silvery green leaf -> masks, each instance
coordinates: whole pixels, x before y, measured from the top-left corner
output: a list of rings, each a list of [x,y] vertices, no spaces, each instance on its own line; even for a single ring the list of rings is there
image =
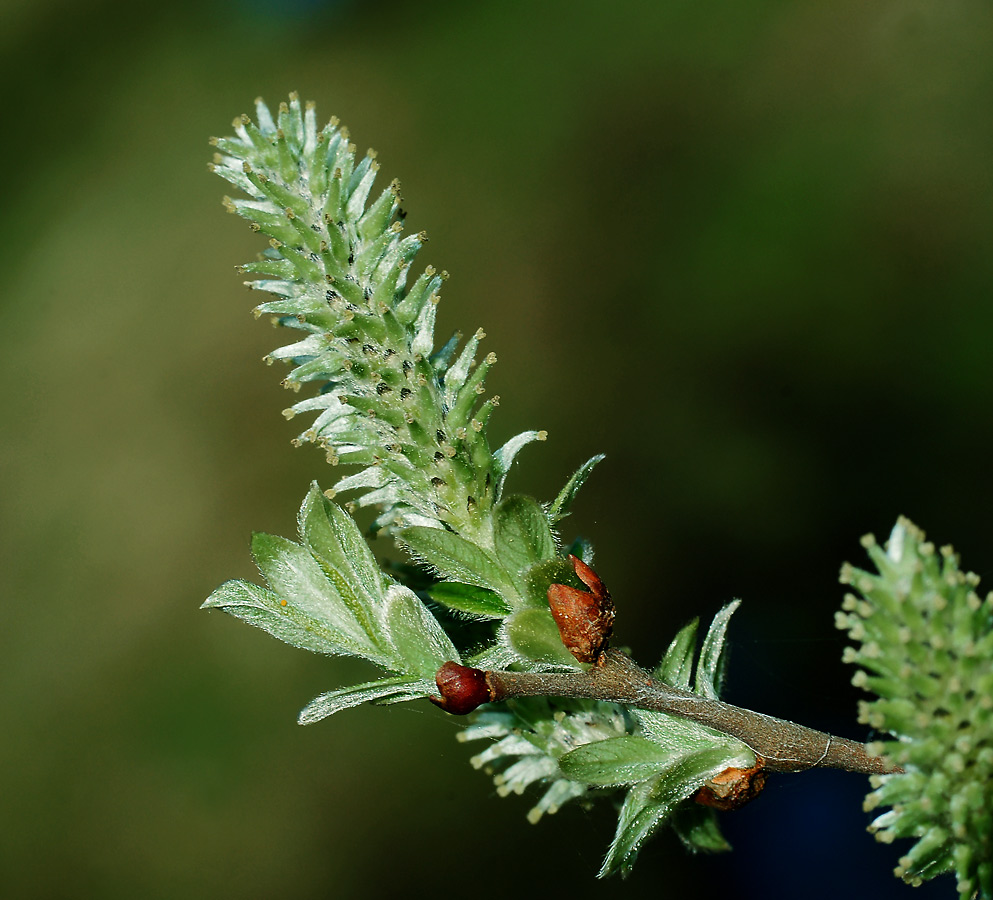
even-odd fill
[[[379,662],[384,661],[384,656],[372,639],[370,633],[349,606],[307,549],[284,538],[263,533],[255,533],[252,542],[252,551],[255,561],[270,587],[287,605],[300,610],[306,615],[324,624],[342,636],[343,643],[360,650],[357,654]]]
[[[630,790],[622,806],[616,833],[598,877],[605,877],[616,872],[626,875],[630,872],[641,846],[673,812],[680,803],[694,793],[708,780],[728,767],[741,764],[739,758],[728,754],[727,749],[717,746],[694,751],[677,758],[668,768],[651,780],[634,785]]]
[[[704,639],[697,668],[694,692],[710,698],[717,699],[723,675],[723,651],[726,633],[730,618],[742,601],[735,600],[725,606],[716,614]]]
[[[548,437],[545,431],[528,431],[519,434],[509,440],[492,454],[492,467],[495,480],[495,497],[499,500],[502,494],[503,486],[510,468],[518,452],[529,443],[536,441],[543,441]]]
[[[495,551],[499,559],[512,575],[521,593],[526,592],[526,573],[534,564],[556,557],[556,547],[545,512],[534,499],[522,495],[512,495],[499,502],[493,511]]]
[[[553,525],[569,514],[569,508],[578,492],[588,478],[595,466],[606,457],[602,454],[598,454],[587,461],[574,473],[552,503],[548,515]]]
[[[416,699],[428,697],[437,693],[437,686],[433,677],[429,679],[423,679],[414,683],[402,693],[388,695],[371,701],[374,706],[390,706]]]
[[[457,582],[439,582],[429,587],[427,593],[431,599],[451,609],[473,616],[494,619],[502,619],[511,612],[511,608],[499,594],[489,589]]]
[[[431,678],[446,661],[462,662],[458,652],[442,628],[414,592],[404,586],[394,584],[387,589],[385,598],[379,610],[382,624],[404,673],[424,678]]]
[[[406,700],[430,694],[433,688],[433,684],[409,678],[398,677],[378,680],[325,693],[315,698],[299,713],[298,723],[302,725],[312,724],[338,712],[367,702],[395,698],[399,700]]]
[[[558,628],[548,609],[530,609],[519,610],[504,622],[501,632],[503,643],[521,659],[551,665],[578,668],[576,660],[562,642]]]
[[[504,643],[498,641],[468,659],[466,664],[485,670],[501,670],[510,668],[519,662],[519,656]]]
[[[559,760],[560,769],[566,777],[575,781],[597,786],[610,786],[636,783],[651,778],[672,762],[673,753],[653,741],[633,734],[585,744],[563,755]]]
[[[718,745],[689,752],[678,757],[652,782],[651,799],[655,801],[665,800],[678,802],[693,793],[708,780],[730,767],[748,767],[754,764],[755,759],[754,754],[746,748],[744,753],[736,753],[724,746]]]
[[[483,548],[451,532],[436,528],[414,526],[401,530],[399,540],[417,557],[423,560],[444,577],[496,591],[502,594],[513,594],[507,575],[496,559]]]
[[[716,810],[691,802],[683,802],[674,812],[672,816],[673,829],[686,848],[693,852],[726,852],[732,849],[721,832]]]
[[[367,629],[371,629],[373,617],[371,610],[382,599],[384,587],[382,574],[373,555],[354,520],[335,504],[326,498],[317,485],[313,482],[298,515],[298,525],[301,537],[327,578],[331,580],[345,601]]]
[[[643,709],[638,709],[633,712],[640,723],[645,736],[667,748],[678,750],[687,748],[697,750],[730,741],[734,741],[734,746],[743,750],[748,750],[738,739],[729,736],[699,723],[664,713]]]
[[[696,636],[699,620],[695,618],[681,629],[673,639],[654,674],[656,678],[666,684],[688,690],[690,688],[696,644]]]
[[[369,648],[353,641],[349,636],[322,619],[318,618],[287,600],[285,606],[277,593],[248,582],[231,580],[218,587],[203,604],[201,608],[216,608],[257,627],[293,646],[329,655],[346,655],[369,656]]]
[[[624,876],[630,873],[640,848],[671,812],[671,805],[664,802],[651,802],[651,782],[642,782],[629,789],[622,804],[616,832],[597,877],[604,878],[619,872]]]

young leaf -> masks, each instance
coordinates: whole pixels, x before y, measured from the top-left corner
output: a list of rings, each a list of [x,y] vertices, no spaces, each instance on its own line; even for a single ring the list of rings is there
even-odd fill
[[[690,796],[710,778],[727,768],[738,764],[738,757],[731,756],[720,746],[701,749],[682,756],[654,779],[633,785],[623,803],[616,833],[598,877],[605,877],[616,872],[626,875],[630,872],[641,846],[673,812],[678,804]]]
[[[672,762],[673,753],[650,740],[633,734],[585,744],[563,755],[559,760],[559,766],[564,775],[572,780],[601,787],[636,783],[651,778]]]
[[[254,533],[252,543],[252,553],[257,565],[270,587],[279,597],[318,621],[322,621],[346,638],[350,645],[361,649],[366,658],[383,659],[370,635],[352,612],[311,555],[305,548],[284,538],[263,533]]]
[[[580,559],[588,565],[592,565],[594,557],[594,549],[591,541],[584,537],[578,536],[572,542],[563,552],[563,556],[567,557],[571,555]]]
[[[572,563],[566,558],[556,556],[533,565],[527,570],[525,578],[525,596],[529,605],[541,609],[548,609],[548,589],[551,584],[564,584],[582,590],[586,587],[577,577]]]
[[[514,596],[514,591],[510,589],[508,576],[494,557],[484,549],[452,532],[424,526],[415,526],[404,529],[398,537],[412,554],[428,564],[444,577],[492,590],[503,595]]]
[[[502,500],[494,509],[494,537],[496,553],[504,567],[513,575],[521,593],[526,591],[526,571],[541,561],[553,558],[556,554],[556,547],[545,512],[534,499],[521,495],[513,495]]]
[[[360,530],[352,518],[322,493],[316,482],[313,482],[298,515],[298,526],[303,542],[325,570],[331,569],[340,574],[352,587],[361,589],[370,604],[378,603],[383,593],[383,578],[377,562]]]
[[[276,593],[248,582],[231,580],[218,587],[200,608],[216,608],[262,629],[271,635],[293,646],[328,655],[367,655],[367,648],[356,644],[346,635],[326,621],[315,617]]]
[[[387,635],[405,674],[417,675],[422,678],[431,679],[442,664],[449,661],[462,663],[458,652],[442,628],[413,591],[401,585],[390,585],[379,613]]]
[[[519,659],[575,669],[578,663],[562,642],[558,628],[553,619],[550,610],[546,609],[521,609],[505,621],[502,630],[503,643],[516,654]]]
[[[716,809],[703,806],[693,802],[684,802],[674,812],[672,818],[673,829],[686,848],[693,852],[726,852],[732,849],[720,830]]]
[[[723,675],[723,662],[725,658],[722,654],[726,633],[730,618],[740,604],[741,600],[736,600],[724,606],[715,616],[702,644],[696,675],[695,692],[713,699],[717,698]]]
[[[435,688],[432,682],[408,678],[398,677],[379,680],[321,694],[313,700],[299,713],[298,723],[302,725],[312,724],[338,712],[370,701],[385,700],[402,701],[430,695]]]
[[[383,600],[383,575],[356,523],[336,505],[326,498],[314,482],[298,513],[298,527],[303,543],[353,615],[370,636],[376,633],[374,608]]]
[[[456,582],[438,582],[429,587],[426,592],[431,599],[451,609],[474,616],[495,619],[502,619],[512,610],[499,594],[489,589]]]
[[[640,724],[644,735],[664,747],[674,749],[701,749],[717,745],[725,746],[731,753],[748,753],[747,746],[734,738],[690,720],[664,713],[644,710],[635,710],[634,713]],[[754,764],[753,759],[745,768]]]
[[[696,643],[696,635],[698,627],[699,619],[695,617],[676,634],[654,674],[656,678],[666,684],[685,689],[690,689]]]
[[[629,789],[622,804],[615,834],[597,877],[604,878],[619,872],[623,876],[629,875],[640,848],[672,811],[672,804],[665,802],[653,802],[651,795],[652,782],[642,782]]]
[[[548,515],[550,522],[554,525],[569,514],[569,508],[575,497],[588,478],[595,466],[606,457],[602,454],[598,454],[587,461],[574,473],[552,503],[549,509]]]

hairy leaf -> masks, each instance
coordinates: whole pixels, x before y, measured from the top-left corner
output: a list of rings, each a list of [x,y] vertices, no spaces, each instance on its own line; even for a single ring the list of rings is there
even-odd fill
[[[493,555],[477,545],[451,532],[441,529],[422,526],[414,526],[403,530],[398,537],[402,543],[417,557],[423,560],[444,577],[492,590],[506,596],[515,594],[510,588],[507,574]]]
[[[370,701],[402,701],[427,696],[433,692],[434,688],[433,682],[399,677],[379,680],[324,693],[315,698],[299,713],[298,723],[302,725],[312,724],[338,712]]]
[[[636,783],[653,777],[673,761],[673,753],[653,741],[634,735],[629,735],[585,744],[563,755],[558,762],[562,771],[569,779],[597,786],[610,786]]]
[[[505,621],[502,631],[503,643],[523,661],[532,660],[550,665],[565,666],[573,669],[577,667],[576,660],[563,644],[558,629],[547,607],[546,609],[524,609],[518,611]]]
[[[382,573],[363,536],[352,518],[325,497],[315,482],[311,486],[298,515],[299,532],[304,544],[355,616],[367,631],[372,632],[374,617],[373,607],[382,600],[384,588]]]
[[[582,590],[586,590],[586,586],[577,578],[573,565],[568,559],[558,556],[551,559],[547,559],[532,566],[527,570],[525,578],[525,597],[529,605],[542,609],[548,609],[548,588],[552,583],[563,584]]]
[[[730,618],[742,601],[736,600],[727,604],[715,615],[702,644],[695,682],[695,692],[707,697],[717,699],[721,684],[725,657],[723,652],[726,633]]]
[[[372,657],[365,645],[356,644],[351,638],[328,621],[317,617],[274,592],[245,581],[231,580],[218,587],[200,608],[216,608],[260,628],[280,640],[300,648],[330,655],[350,655],[361,656],[383,662],[378,656]]]
[[[306,548],[284,538],[263,533],[255,533],[252,542],[252,551],[255,561],[270,587],[283,600],[346,636],[352,646],[361,647],[368,658],[380,658],[377,647],[370,634],[349,607]]]
[[[664,683],[684,689],[690,689],[696,645],[696,636],[699,622],[699,618],[694,618],[676,634],[654,674],[656,678]]]
[[[599,874],[600,878],[618,872],[624,875],[629,873],[642,845],[674,811],[679,804],[694,793],[710,778],[738,762],[737,757],[730,757],[725,749],[718,747],[708,747],[686,754],[674,761],[672,765],[652,780],[637,784],[630,789],[622,807],[615,836]]]
[[[526,573],[533,565],[556,556],[556,548],[546,514],[540,505],[532,498],[521,495],[513,495],[502,500],[494,509],[494,537],[496,553],[504,566],[510,571],[521,594],[526,592]]]
[[[387,591],[380,613],[387,634],[405,673],[431,679],[442,664],[448,661],[462,663],[458,652],[442,628],[413,591],[401,585],[391,585]]]
[[[569,509],[577,494],[588,478],[595,466],[606,457],[602,454],[598,454],[587,461],[573,474],[552,503],[548,513],[549,519],[553,525],[558,522],[569,514]]]
[[[731,846],[724,837],[721,831],[716,810],[691,802],[684,802],[675,811],[672,818],[673,829],[686,848],[694,852],[724,852],[732,850]]]
[[[511,608],[499,594],[489,589],[457,582],[438,582],[427,589],[428,596],[433,600],[451,609],[474,616],[496,619],[503,618],[511,612]]]

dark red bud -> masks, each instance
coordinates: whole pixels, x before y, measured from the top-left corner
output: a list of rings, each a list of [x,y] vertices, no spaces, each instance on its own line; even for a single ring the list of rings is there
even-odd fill
[[[567,585],[551,584],[547,593],[549,605],[564,645],[580,662],[593,663],[597,661],[609,643],[615,614],[615,609],[606,588],[593,570],[575,556],[569,556],[578,577],[591,591],[585,592]]]
[[[766,779],[766,772],[763,759],[759,758],[755,766],[748,769],[729,767],[705,783],[694,796],[695,801],[699,804],[725,811],[741,807],[756,797],[764,787]]]
[[[436,684],[442,696],[428,698],[434,703],[449,713],[457,715],[466,715],[491,699],[484,671],[476,668],[468,667],[449,661],[442,665],[436,673]]]

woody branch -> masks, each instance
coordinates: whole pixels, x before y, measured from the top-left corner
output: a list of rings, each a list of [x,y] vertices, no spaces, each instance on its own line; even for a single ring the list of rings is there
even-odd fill
[[[529,696],[581,698],[607,701],[686,718],[745,742],[769,771],[796,772],[817,767],[827,767],[868,774],[895,772],[878,757],[871,756],[863,744],[697,694],[660,682],[621,651],[607,649],[615,612],[608,593],[595,572],[575,557],[571,557],[576,573],[589,590],[585,591],[555,583],[548,590],[549,604],[564,643],[579,661],[592,664],[587,671],[563,673],[485,671],[449,662],[439,669],[436,680],[441,696],[434,701],[453,714],[466,714],[483,703]]]

